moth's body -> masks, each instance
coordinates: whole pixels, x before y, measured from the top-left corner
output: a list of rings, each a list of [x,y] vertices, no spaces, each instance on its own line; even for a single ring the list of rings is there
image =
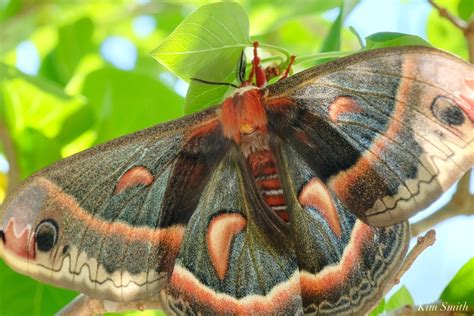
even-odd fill
[[[242,153],[246,160],[248,167],[264,201],[283,221],[288,222],[289,218],[286,203],[277,170],[274,154],[270,146],[270,137],[268,131],[268,123],[265,109],[263,104],[264,100],[261,89],[252,86],[248,86],[237,90],[233,95],[224,101],[222,105],[217,111],[218,116],[222,126],[224,135],[240,146]]]
[[[16,270],[49,283],[83,292],[93,297],[117,301],[158,298],[169,313],[268,314],[364,314],[380,299],[404,258],[409,236],[407,218],[429,204],[474,165],[474,67],[448,54],[430,48],[406,47],[365,52],[310,69],[266,87],[243,87],[219,106],[112,141],[56,163],[26,180],[3,205],[0,226],[0,252],[6,263]]]

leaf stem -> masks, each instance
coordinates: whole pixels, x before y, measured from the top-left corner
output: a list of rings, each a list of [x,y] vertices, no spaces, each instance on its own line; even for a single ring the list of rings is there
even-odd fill
[[[307,55],[299,56],[296,57],[295,64],[298,63],[304,62],[310,60],[319,59],[332,58],[345,56],[359,52],[359,50],[355,50],[353,51],[333,52],[328,52],[311,54]]]
[[[275,50],[285,55],[287,60],[291,57],[291,55],[289,51],[281,47],[268,44],[260,43],[259,42],[259,46],[262,48],[271,49],[271,50]]]
[[[270,57],[261,59],[261,63],[266,63],[277,60],[281,62],[285,61],[284,60],[284,58],[280,56],[274,56]],[[252,63],[248,63],[249,65]]]

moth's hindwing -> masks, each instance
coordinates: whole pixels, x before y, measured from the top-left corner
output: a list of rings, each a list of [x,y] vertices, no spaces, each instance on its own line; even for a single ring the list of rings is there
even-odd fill
[[[291,234],[299,267],[301,294],[305,313],[320,315],[364,314],[381,299],[387,284],[398,270],[405,256],[409,239],[408,223],[404,222],[384,228],[373,227],[356,218],[344,205],[325,183],[321,181],[297,152],[288,145],[282,144],[279,158],[282,182],[290,215]]]
[[[264,103],[267,109],[271,131],[277,134],[295,149],[337,197],[359,218],[372,225],[384,226],[400,222],[427,206],[474,164],[474,67],[451,55],[431,48],[415,47],[403,47],[370,51],[337,60],[305,71],[268,87]]]
[[[157,295],[168,280],[183,239],[186,224],[194,211],[209,173],[225,151],[226,145],[212,109],[208,111],[115,140],[59,162],[29,178],[4,205],[2,246],[3,258],[13,268],[45,282],[80,291],[95,297],[118,301],[128,301]]]
[[[200,202],[185,231],[182,247],[177,258],[169,286],[166,290],[164,302],[168,310],[173,311],[179,310],[186,314],[201,312],[205,314],[271,314],[279,312],[293,314],[303,311],[299,286],[299,271],[290,236],[284,226],[272,225],[273,219],[266,217],[266,207],[256,193],[256,188],[246,171],[245,163],[238,147],[233,147],[213,173],[204,191]]]

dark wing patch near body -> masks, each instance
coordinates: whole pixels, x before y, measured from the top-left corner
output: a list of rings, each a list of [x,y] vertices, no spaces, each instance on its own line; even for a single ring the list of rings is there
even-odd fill
[[[266,88],[263,102],[266,107],[271,131],[293,147],[321,180],[325,183],[345,206],[359,218],[372,225],[384,226],[400,222],[428,205],[474,164],[474,132],[473,113],[466,96],[472,95],[472,87],[468,84],[474,76],[474,67],[450,55],[434,49],[419,47],[403,47],[377,50],[361,53],[310,69]]]

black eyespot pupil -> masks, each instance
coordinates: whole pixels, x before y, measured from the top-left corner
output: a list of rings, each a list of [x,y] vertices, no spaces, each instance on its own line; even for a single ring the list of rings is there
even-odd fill
[[[35,235],[37,248],[40,251],[45,252],[51,250],[55,245],[57,240],[57,236],[58,226],[54,220],[48,219],[49,220],[44,220],[38,224]]]
[[[431,109],[435,117],[443,123],[448,125],[452,125],[457,126],[464,124],[465,118],[463,113],[461,109],[457,106],[455,102],[449,98],[440,96],[433,101]]]

